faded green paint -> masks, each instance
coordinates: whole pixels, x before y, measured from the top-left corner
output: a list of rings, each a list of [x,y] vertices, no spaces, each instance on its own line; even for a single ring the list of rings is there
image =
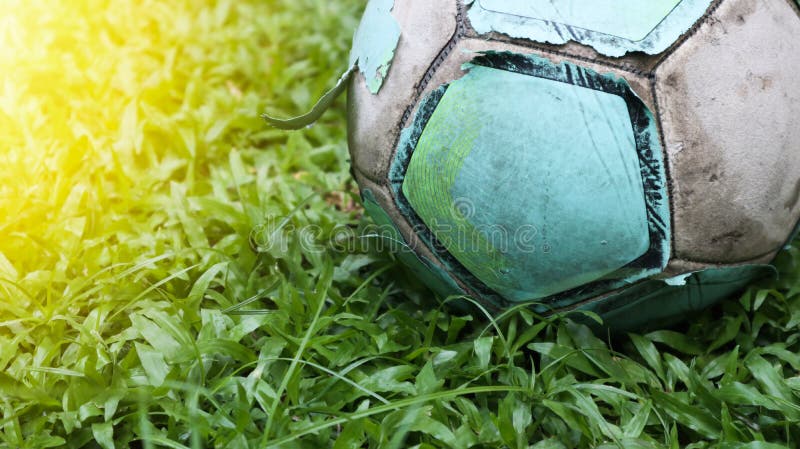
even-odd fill
[[[391,14],[394,4],[394,0],[370,0],[366,8],[353,40],[352,48],[350,54],[350,66],[357,66],[365,78],[368,89],[374,94],[378,93],[388,73],[401,32],[399,25]]]
[[[468,14],[472,26],[480,33],[498,32],[514,37],[555,44],[563,44],[569,41],[574,41],[591,46],[604,55],[617,57],[632,51],[640,51],[650,54],[657,54],[667,49],[697,22],[704,14],[713,0],[564,0],[557,2],[546,0],[474,0],[470,2]]]
[[[643,255],[650,244],[641,173],[628,108],[620,96],[556,81],[474,65],[465,77],[450,84],[430,118],[412,156],[403,183],[403,191],[412,207],[441,243],[474,276],[509,301],[517,302],[543,298],[603,278]]]
[[[422,282],[435,292],[444,297],[455,295],[465,295],[463,291],[450,276],[434,264],[421,258],[410,248],[389,216],[380,206],[375,199],[373,193],[368,189],[364,189],[362,195],[364,208],[378,228],[378,235],[388,243],[392,243],[391,247],[395,249],[394,253],[401,262]]]
[[[711,269],[689,274],[683,285],[671,285],[659,280],[649,280],[630,287],[619,292],[582,305],[577,309],[598,313],[604,320],[604,327],[619,332],[630,330],[642,330],[649,326],[663,327],[735,294],[754,281],[771,276],[776,278],[777,272],[772,265],[750,265]]]
[[[480,4],[488,11],[522,17],[535,18],[546,21],[568,24],[574,27],[636,41],[643,39],[679,4],[681,0],[618,0],[564,1],[557,2],[543,1],[480,0]]]

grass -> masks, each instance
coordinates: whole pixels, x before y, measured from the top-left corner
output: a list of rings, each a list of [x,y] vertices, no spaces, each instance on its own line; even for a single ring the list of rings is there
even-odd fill
[[[343,235],[361,235],[368,226],[349,175],[343,100],[314,127],[290,134],[266,128],[257,117],[262,110],[301,112],[345,70],[347,47],[364,1],[190,0],[8,0],[0,4],[0,331],[0,448],[265,448],[590,448],[771,448],[800,446],[800,250],[793,248],[780,255],[781,279],[753,286],[743,295],[691,318],[682,327],[602,341],[567,317],[542,318],[520,308],[498,317],[455,311],[430,294],[366,238],[353,252],[335,251],[334,241]]]

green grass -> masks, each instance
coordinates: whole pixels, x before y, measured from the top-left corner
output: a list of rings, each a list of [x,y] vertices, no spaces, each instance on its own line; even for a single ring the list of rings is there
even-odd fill
[[[348,172],[343,100],[315,126],[290,135],[265,127],[257,117],[263,111],[301,112],[345,70],[347,47],[364,1],[165,0],[8,1],[0,4],[0,325],[0,448],[142,448],[361,448],[540,448],[605,447],[658,448],[772,448],[800,446],[800,252],[796,247],[780,255],[781,277],[694,317],[679,328],[605,341],[566,318],[539,318],[522,309],[491,318],[477,308],[470,315],[445,307],[367,238],[354,252],[333,251],[338,236],[362,234],[368,227]]]

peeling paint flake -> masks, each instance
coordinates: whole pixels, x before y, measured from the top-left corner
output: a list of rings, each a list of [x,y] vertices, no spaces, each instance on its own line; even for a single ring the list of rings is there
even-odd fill
[[[679,275],[670,278],[664,279],[665,283],[670,286],[683,286],[687,285],[688,279],[696,272],[690,272]]]
[[[639,0],[594,0],[590,2],[574,0],[566,0],[561,2],[521,0],[472,0],[467,2],[469,9],[468,15],[473,28],[480,33],[498,32],[512,37],[559,45],[572,41],[591,46],[604,55],[618,57],[634,51],[656,54],[665,51],[686,32],[704,15],[713,0],[653,0],[646,2]]]
[[[391,14],[394,4],[394,0],[370,0],[367,6],[359,26],[355,34],[350,55],[350,66],[357,66],[366,79],[367,86],[371,93],[376,94],[378,93],[389,71],[400,36],[400,26]]]

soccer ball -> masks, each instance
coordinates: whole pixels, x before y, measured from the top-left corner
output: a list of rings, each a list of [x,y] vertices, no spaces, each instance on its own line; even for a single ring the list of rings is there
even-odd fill
[[[599,314],[615,329],[639,327],[677,317],[706,306],[775,271],[770,262],[790,240],[800,221],[800,44],[800,10],[794,0],[370,0],[355,39],[350,61],[358,68],[348,86],[349,142],[353,168],[368,213],[407,249],[398,256],[433,289],[444,295],[468,295],[497,310],[528,302],[538,312],[589,310]]]

